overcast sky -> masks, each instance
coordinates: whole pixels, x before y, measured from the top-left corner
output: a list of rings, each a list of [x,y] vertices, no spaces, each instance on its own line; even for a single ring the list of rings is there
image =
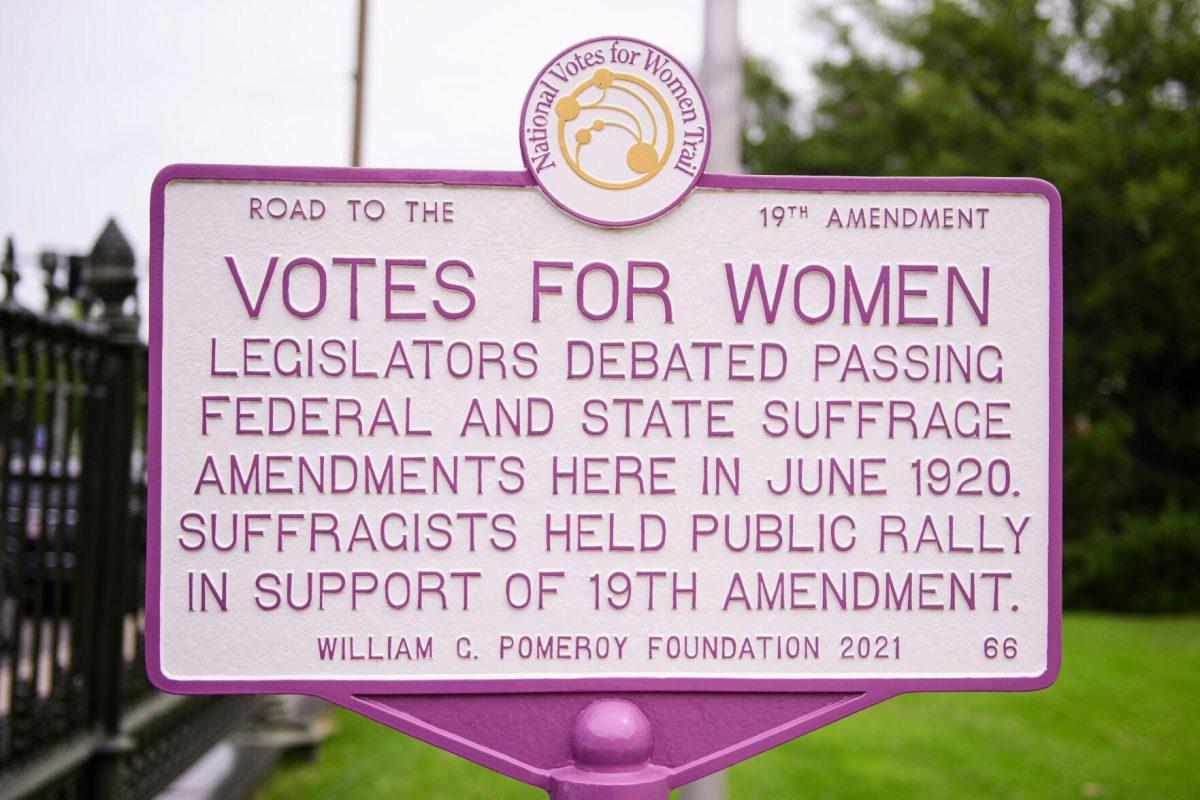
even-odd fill
[[[340,166],[348,163],[356,0],[305,3],[294,0],[130,0],[123,2],[0,0],[0,235],[13,234],[25,264],[42,248],[87,249],[109,215],[117,217],[143,263],[148,245],[148,195],[154,174],[172,161]],[[702,38],[702,0],[606,0],[602,2],[375,0],[371,3],[365,136],[365,166],[517,169],[521,166],[515,130],[521,102],[533,76],[553,54],[578,40],[611,33],[655,41],[698,73]],[[804,11],[806,0],[742,0],[740,27],[744,49],[775,61],[784,82],[799,91],[811,86],[806,70],[822,42]]]

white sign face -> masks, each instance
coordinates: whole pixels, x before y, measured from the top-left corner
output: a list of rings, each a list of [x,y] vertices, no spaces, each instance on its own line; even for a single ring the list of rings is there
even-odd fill
[[[610,687],[778,689],[837,688],[1031,688],[1051,682],[1059,664],[1059,279],[1057,196],[1041,182],[1016,179],[948,180],[705,178],[680,207],[650,224],[610,231],[580,222],[552,208],[525,173],[451,173],[174,167],[159,177],[154,197],[149,648],[155,682],[173,690],[308,690],[330,683],[404,691]]]

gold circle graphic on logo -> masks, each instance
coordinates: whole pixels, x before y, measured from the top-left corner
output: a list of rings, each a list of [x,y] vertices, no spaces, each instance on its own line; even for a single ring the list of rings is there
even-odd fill
[[[593,75],[556,103],[555,108],[558,119],[558,141],[564,157],[574,172],[590,184],[607,189],[627,189],[641,185],[659,173],[666,164],[674,143],[674,122],[665,99],[657,90],[640,77],[626,73],[616,73],[601,67]],[[594,135],[612,128],[623,131],[634,139],[626,152],[625,165],[639,177],[623,181],[607,180],[591,173],[581,164],[581,157],[587,145],[592,143]],[[599,98],[586,102],[580,101],[580,95],[591,89],[599,90]],[[657,103],[665,123],[661,128],[650,101]],[[577,121],[581,123],[574,128],[568,145],[567,124]],[[610,112],[615,118],[603,118],[602,112]]]

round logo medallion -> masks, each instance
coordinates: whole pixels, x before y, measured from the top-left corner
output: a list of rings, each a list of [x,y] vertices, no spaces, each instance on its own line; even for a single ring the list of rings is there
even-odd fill
[[[681,202],[702,175],[710,148],[709,116],[703,95],[689,71],[676,59],[653,44],[626,37],[603,37],[576,44],[556,56],[537,76],[526,98],[521,117],[521,145],[524,162],[545,194],[562,209],[589,223],[613,227],[634,225],[654,219]]]

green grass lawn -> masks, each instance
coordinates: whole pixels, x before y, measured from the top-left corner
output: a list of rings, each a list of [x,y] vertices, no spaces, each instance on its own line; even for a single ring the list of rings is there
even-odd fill
[[[1064,668],[1056,685],[1040,693],[928,694],[895,698],[749,760],[731,770],[730,798],[909,798],[961,800],[976,798],[1200,798],[1200,618],[1144,618],[1073,614],[1066,619]],[[349,713],[340,710],[333,715],[334,730],[314,763],[285,765],[262,791],[260,800],[419,798],[492,799],[545,797],[538,791]]]

